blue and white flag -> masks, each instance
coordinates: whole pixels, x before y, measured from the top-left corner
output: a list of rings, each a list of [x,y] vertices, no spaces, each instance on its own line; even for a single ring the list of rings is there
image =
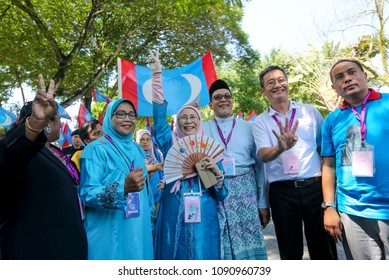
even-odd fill
[[[200,107],[208,105],[210,100],[208,91],[210,86],[217,78],[217,77],[211,54],[210,52],[193,62],[181,68],[170,70],[162,70],[162,81],[165,100],[169,103],[167,110],[167,115],[173,115],[183,106],[199,100]],[[118,87],[119,93],[119,98],[125,98],[132,101],[139,116],[152,116],[152,90],[151,83],[152,73],[149,67],[136,64],[119,58],[118,61],[118,67],[119,83]]]
[[[70,115],[66,112],[65,108],[57,102],[58,110],[59,113],[61,118],[65,118],[71,120],[71,119]]]
[[[7,110],[0,106],[0,126],[4,127],[6,129],[10,129],[13,124],[16,120],[16,119],[15,115],[11,112]]]

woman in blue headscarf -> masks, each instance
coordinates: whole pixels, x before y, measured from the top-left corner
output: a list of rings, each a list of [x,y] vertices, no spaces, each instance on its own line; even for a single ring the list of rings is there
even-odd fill
[[[81,168],[80,177],[81,186],[80,191],[85,208],[85,227],[88,239],[88,259],[132,259],[136,260],[147,259],[153,259],[152,234],[152,220],[155,220],[154,213],[154,201],[152,195],[152,191],[148,189],[147,171],[144,159],[145,152],[133,139],[136,124],[137,114],[133,105],[129,100],[118,99],[108,105],[104,119],[103,128],[104,136],[89,144],[84,150],[80,159]]]

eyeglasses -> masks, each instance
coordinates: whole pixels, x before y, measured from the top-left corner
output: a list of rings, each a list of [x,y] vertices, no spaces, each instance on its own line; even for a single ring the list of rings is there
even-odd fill
[[[140,139],[140,142],[149,142],[152,140],[149,138],[147,139]]]
[[[213,100],[217,101],[221,101],[223,98],[223,97],[227,100],[231,100],[232,96],[232,94],[231,93],[227,93],[225,94],[220,94],[212,96]]]
[[[184,116],[180,116],[178,119],[178,121],[189,121],[187,120],[192,121],[200,119],[196,116],[194,115],[186,116],[188,115],[182,115]]]
[[[278,82],[281,85],[285,85],[287,84],[287,80],[284,78],[278,78],[277,80],[275,79],[271,79],[266,82],[266,86],[270,88],[274,88]]]
[[[120,110],[114,113],[113,114],[114,116],[115,114],[118,119],[125,119],[127,115],[128,116],[130,120],[136,120],[137,118],[137,114],[133,111],[128,112],[128,113],[122,110]]]

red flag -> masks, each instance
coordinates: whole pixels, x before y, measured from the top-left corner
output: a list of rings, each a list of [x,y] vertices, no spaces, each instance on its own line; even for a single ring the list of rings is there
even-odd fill
[[[254,119],[255,119],[257,115],[255,111],[253,110],[250,114],[246,119],[248,121],[254,121]]]
[[[164,97],[169,103],[167,110],[167,115],[174,115],[180,107],[196,101],[200,96],[200,106],[205,106],[209,104],[209,94],[208,90],[210,86],[217,78],[217,77],[211,54],[210,52],[195,61],[181,68],[162,71],[162,79],[164,91]],[[118,69],[119,79],[118,84],[119,94],[119,98],[124,98],[132,101],[139,116],[152,116],[152,107],[151,70],[149,67],[143,66],[118,58]]]
[[[238,112],[237,120],[238,119],[243,119],[243,115],[240,109]]]
[[[71,134],[72,132],[70,128],[69,127],[67,122],[63,122],[61,128],[60,133],[60,137],[57,141],[61,146],[62,147],[66,147],[72,144]]]
[[[151,126],[149,116],[146,116],[146,131],[147,129],[150,133],[151,131]]]
[[[99,113],[99,117],[98,120],[101,125],[103,124],[103,117],[102,113]]]
[[[95,119],[93,116],[85,106],[83,103],[80,103],[80,106],[77,120],[78,124],[79,129],[85,122]]]

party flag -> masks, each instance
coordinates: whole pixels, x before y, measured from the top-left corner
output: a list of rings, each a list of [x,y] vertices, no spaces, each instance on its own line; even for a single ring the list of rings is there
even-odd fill
[[[92,92],[93,97],[95,102],[106,102],[108,104],[111,100],[110,98],[104,95],[92,88],[91,90]]]
[[[85,122],[95,119],[93,116],[85,106],[83,103],[80,103],[80,106],[77,120],[78,124],[79,129]]]
[[[240,109],[238,112],[238,114],[236,118],[239,119],[243,119],[243,115]]]
[[[71,134],[72,132],[70,128],[69,127],[67,122],[63,122],[61,126],[60,134],[60,138],[57,141],[58,144],[62,147],[66,147],[72,144],[72,139]]]
[[[253,110],[250,114],[246,119],[248,121],[254,121],[257,115],[255,111]]]
[[[149,116],[146,116],[146,130],[147,130],[151,133],[152,128],[150,123],[150,119]]]
[[[195,101],[200,97],[200,106],[208,105],[210,100],[208,90],[210,86],[217,78],[211,53],[209,52],[190,64],[178,69],[166,70],[162,70],[162,80],[164,97],[168,103],[167,115],[173,115],[183,106],[191,103]],[[132,101],[139,116],[152,116],[152,73],[149,67],[140,65],[118,58],[118,80],[119,98],[125,98]]]
[[[10,129],[13,124],[16,120],[16,116],[11,112],[7,110],[0,106],[0,126],[4,127],[6,129]]]
[[[61,118],[65,118],[71,120],[71,118],[69,114],[68,114],[63,106],[57,102],[58,111],[60,115]]]

